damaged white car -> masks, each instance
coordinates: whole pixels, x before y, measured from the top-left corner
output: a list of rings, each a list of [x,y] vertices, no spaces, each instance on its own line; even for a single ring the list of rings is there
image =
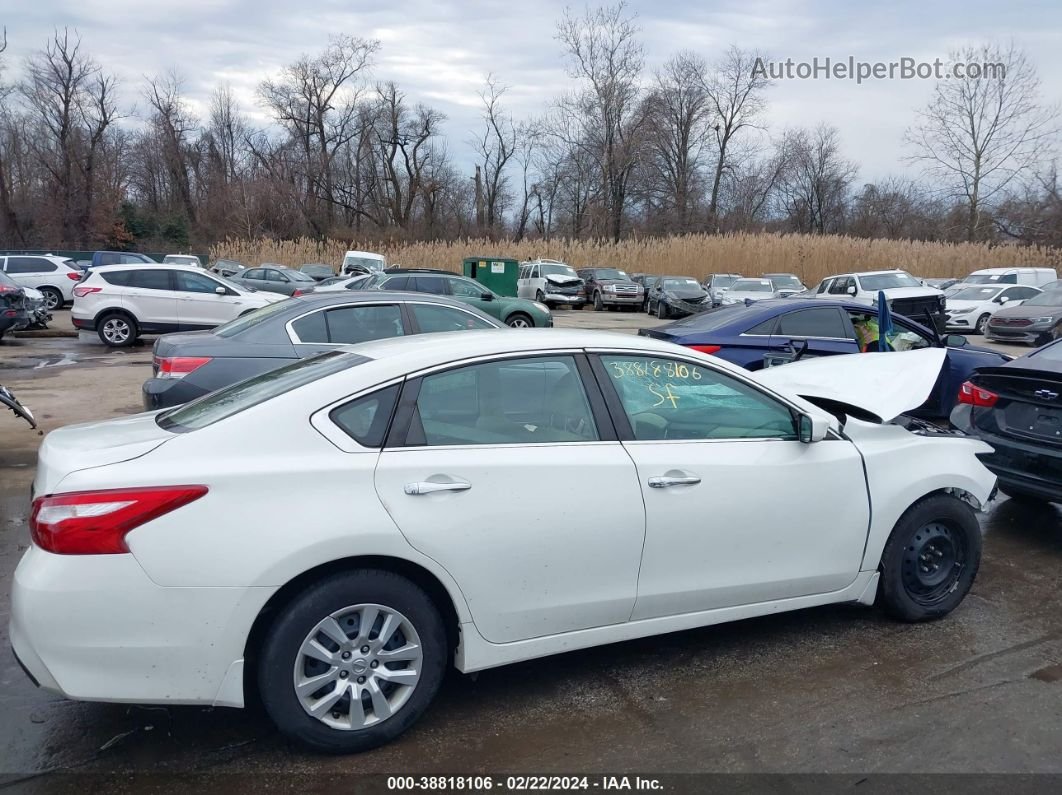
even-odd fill
[[[558,261],[541,259],[533,261],[521,263],[517,285],[517,293],[518,297],[537,301],[552,309],[556,306],[565,304],[577,307],[585,303],[587,299],[585,283],[571,266]]]
[[[39,685],[74,699],[243,706],[252,686],[283,733],[321,751],[358,751],[388,741],[406,730],[429,707],[449,665],[466,672],[617,641],[830,603],[876,604],[900,620],[919,621],[944,616],[963,600],[978,569],[982,542],[975,511],[990,500],[995,479],[975,457],[989,448],[972,438],[920,436],[885,421],[925,401],[944,355],[937,350],[815,360],[752,374],[717,359],[648,338],[598,332],[534,330],[432,334],[381,341],[300,361],[169,411],[65,428],[48,435],[41,449],[31,519],[32,543],[14,574],[10,638],[20,662]]]

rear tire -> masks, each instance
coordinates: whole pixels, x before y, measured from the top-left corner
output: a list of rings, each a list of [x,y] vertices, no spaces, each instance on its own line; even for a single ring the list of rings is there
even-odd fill
[[[53,311],[62,307],[64,303],[64,299],[62,293],[57,289],[53,287],[43,287],[39,289],[45,299],[45,306],[49,311]]]
[[[135,321],[124,312],[108,312],[99,318],[97,322],[97,333],[101,341],[109,347],[128,347],[134,344],[139,334]]]
[[[315,751],[338,754],[364,751],[394,740],[414,724],[436,695],[448,663],[448,646],[442,617],[426,593],[417,584],[389,571],[362,569],[333,575],[308,587],[277,615],[263,643],[257,669],[259,694],[266,712],[285,736]],[[415,658],[390,662],[384,657],[391,646],[409,651]],[[304,686],[300,696],[295,683],[320,677],[323,684],[314,692]],[[392,632],[382,645],[377,642],[390,619]],[[342,634],[345,640],[331,640],[322,625]],[[371,615],[375,619],[363,629],[361,625]],[[309,710],[322,707],[317,718]]]
[[[902,621],[917,622],[935,619],[945,616],[961,603],[973,584],[981,560],[982,540],[979,524],[971,507],[956,497],[939,494],[924,498],[913,505],[900,517],[885,546],[880,567],[881,575],[878,600],[885,612]]]

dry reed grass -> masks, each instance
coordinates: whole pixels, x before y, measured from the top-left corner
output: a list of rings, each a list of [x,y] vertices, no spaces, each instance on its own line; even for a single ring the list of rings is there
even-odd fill
[[[670,273],[701,278],[716,271],[758,275],[765,272],[793,272],[811,286],[827,275],[851,271],[902,268],[920,277],[961,277],[978,268],[1025,265],[1062,268],[1062,249],[946,243],[825,236],[739,233],[724,235],[690,235],[661,238],[628,239],[621,242],[564,239],[512,241],[469,240],[387,244],[352,243],[336,240],[228,240],[213,247],[210,256],[236,259],[250,265],[268,261],[292,266],[319,261],[338,267],[347,248],[380,251],[390,263],[410,267],[434,267],[459,271],[464,257],[495,256],[528,259],[546,257],[564,261],[575,267],[595,265],[617,267],[630,272]]]

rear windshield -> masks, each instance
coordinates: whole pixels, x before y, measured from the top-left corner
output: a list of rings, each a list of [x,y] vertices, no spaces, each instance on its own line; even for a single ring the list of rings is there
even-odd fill
[[[179,433],[198,430],[283,394],[328,376],[369,361],[367,357],[343,351],[334,351],[299,361],[208,394],[194,401],[157,415],[156,422],[162,429]]]
[[[739,315],[735,314],[739,308],[742,312],[746,311],[743,304],[730,304],[685,318],[675,322],[673,325],[703,331],[712,331],[722,327]]]
[[[225,324],[214,329],[213,333],[217,336],[225,338],[234,336],[288,310],[294,304],[290,301],[272,303],[241,316]],[[242,285],[239,289],[246,290]]]

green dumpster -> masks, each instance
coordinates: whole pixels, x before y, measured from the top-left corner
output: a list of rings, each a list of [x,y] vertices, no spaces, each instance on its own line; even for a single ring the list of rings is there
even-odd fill
[[[463,260],[463,275],[479,282],[499,295],[516,298],[520,265],[516,259],[492,257],[471,257]]]

